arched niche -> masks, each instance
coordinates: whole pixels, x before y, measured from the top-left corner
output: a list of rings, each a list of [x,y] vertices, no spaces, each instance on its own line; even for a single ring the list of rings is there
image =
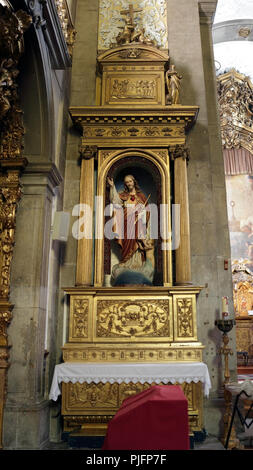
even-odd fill
[[[21,106],[24,113],[24,124],[25,128],[24,143],[24,151],[29,161],[35,161],[40,160],[54,162],[55,156],[55,145],[54,141],[55,135],[55,126],[53,117],[55,113],[54,106],[53,81],[52,83],[53,72],[47,48],[44,38],[41,31],[36,32],[32,29],[27,32],[25,39],[25,53],[21,63],[19,80],[20,92]]]
[[[172,285],[171,264],[171,249],[164,249],[164,242],[171,243],[171,226],[170,215],[171,209],[169,164],[167,159],[155,152],[139,149],[130,149],[113,152],[103,162],[99,159],[101,164],[98,169],[97,194],[103,201],[96,213],[96,231],[101,233],[101,229],[108,221],[111,215],[105,215],[105,208],[110,204],[109,189],[107,182],[107,178],[113,178],[117,189],[121,191],[123,184],[124,177],[129,174],[133,175],[139,184],[141,190],[152,206],[157,208],[157,219],[154,211],[153,213],[153,223],[157,222],[157,237],[155,240],[155,269],[153,281],[153,285]],[[95,254],[95,277],[94,281],[96,286],[111,285],[110,274],[111,276],[112,263],[115,262],[119,254],[113,241],[104,236],[104,238],[96,237]],[[161,237],[160,222],[162,217],[166,218],[169,238],[165,240]]]

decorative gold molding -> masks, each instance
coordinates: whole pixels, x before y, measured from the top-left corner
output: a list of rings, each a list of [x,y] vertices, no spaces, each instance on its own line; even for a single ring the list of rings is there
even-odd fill
[[[74,344],[68,343],[62,348],[63,352],[63,360],[66,362],[89,362],[100,363],[109,362],[113,363],[117,362],[122,363],[135,363],[142,362],[153,363],[160,362],[158,363],[177,362],[201,362],[204,346],[200,343],[196,343],[189,345],[189,343],[182,343],[171,342],[168,346],[163,344],[152,343],[152,347],[150,344],[131,345],[131,346],[117,343],[92,346],[88,344],[82,345],[79,342],[78,347]]]
[[[223,148],[230,149],[243,147],[253,154],[253,85],[248,77],[239,73],[234,68],[232,70],[217,77],[217,83],[218,99],[220,114],[221,130],[222,142]]]

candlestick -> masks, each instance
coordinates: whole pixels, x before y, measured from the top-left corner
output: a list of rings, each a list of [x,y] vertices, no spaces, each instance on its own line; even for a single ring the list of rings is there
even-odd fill
[[[229,314],[228,305],[228,298],[227,296],[223,296],[222,299],[222,318],[227,319],[228,319]]]
[[[216,320],[215,323],[219,330],[223,332],[222,338],[223,342],[223,345],[220,349],[220,354],[224,356],[225,367],[224,370],[224,378],[223,387],[225,406],[225,411],[223,419],[224,427],[223,432],[223,436],[221,440],[224,446],[225,445],[230,423],[232,415],[232,398],[231,393],[224,386],[229,383],[230,378],[229,363],[228,359],[229,355],[233,355],[233,351],[229,347],[229,338],[226,334],[231,331],[233,327],[236,323],[235,320],[223,319],[221,320]],[[228,448],[231,449],[236,448],[240,448],[240,443],[236,436],[234,426],[232,426],[231,435],[229,442]]]

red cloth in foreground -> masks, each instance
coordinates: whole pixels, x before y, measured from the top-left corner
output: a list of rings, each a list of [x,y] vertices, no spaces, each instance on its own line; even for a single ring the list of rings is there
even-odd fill
[[[120,408],[108,425],[107,433],[102,450],[189,450],[188,419],[188,402],[180,386],[164,385],[153,386],[142,392],[124,400]]]

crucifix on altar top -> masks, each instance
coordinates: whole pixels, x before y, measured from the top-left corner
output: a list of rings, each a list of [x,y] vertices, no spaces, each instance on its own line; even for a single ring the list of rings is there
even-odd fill
[[[134,9],[133,4],[129,4],[129,9],[120,11],[120,14],[125,16],[125,26],[117,26],[124,31],[120,32],[116,38],[117,43],[121,45],[122,44],[128,44],[134,42],[149,44],[153,44],[153,41],[145,36],[145,30],[143,27],[139,28],[134,23],[134,13],[142,12],[142,9]]]
[[[130,19],[129,23],[132,25],[133,25],[134,15],[134,13],[137,13],[143,11],[142,9],[134,9],[133,4],[129,4],[129,9],[127,10],[123,10],[119,12],[123,15],[128,15],[129,19]]]

